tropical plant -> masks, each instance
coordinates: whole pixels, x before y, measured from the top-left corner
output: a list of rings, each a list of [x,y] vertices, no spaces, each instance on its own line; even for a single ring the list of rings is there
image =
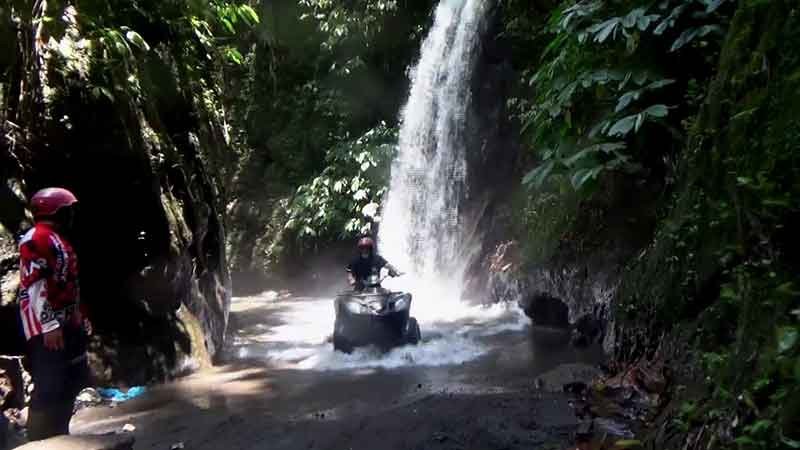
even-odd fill
[[[373,226],[380,221],[379,206],[387,188],[390,163],[394,155],[397,137],[396,130],[381,124],[353,140],[345,142],[332,148],[326,158],[327,166],[318,177],[299,187],[289,207],[290,218],[286,225],[287,229],[295,231],[297,237],[303,239],[339,239],[371,231]]]
[[[681,117],[671,117],[678,109],[683,116],[688,112],[668,96],[676,85],[683,86],[692,78],[700,76],[693,68],[675,67],[671,53],[686,51],[694,43],[704,47],[717,46],[721,30],[728,17],[719,11],[725,0],[666,0],[656,3],[592,1],[567,2],[550,17],[548,27],[551,36],[536,70],[531,70],[525,80],[536,95],[512,99],[511,104],[516,110],[522,124],[522,131],[536,151],[540,164],[525,176],[522,182],[533,188],[541,188],[550,176],[566,175],[575,189],[590,186],[603,172],[617,170],[633,172],[640,170],[646,157],[641,150],[656,151],[647,142],[649,137],[671,136],[676,142],[684,138],[677,130]],[[662,131],[641,137],[641,131],[650,128],[650,124],[662,126]],[[683,60],[691,60],[691,55],[680,54]]]

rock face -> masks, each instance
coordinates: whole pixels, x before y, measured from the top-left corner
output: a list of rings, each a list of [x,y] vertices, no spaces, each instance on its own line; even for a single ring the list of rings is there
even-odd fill
[[[4,181],[0,194],[6,201],[0,214],[0,264],[4,305],[13,299],[14,265],[13,240],[30,225],[24,209],[26,199],[39,188],[55,184],[73,190],[82,203],[74,232],[69,236],[76,246],[81,264],[82,299],[88,304],[98,337],[94,342],[92,359],[100,377],[139,383],[169,376],[180,370],[208,363],[223,344],[230,294],[224,247],[223,193],[217,178],[224,164],[218,158],[230,152],[220,118],[213,108],[217,93],[209,87],[212,67],[200,65],[198,70],[188,70],[183,50],[176,44],[151,42],[152,50],[136,58],[125,74],[107,73],[115,84],[121,75],[133,84],[100,89],[104,80],[88,80],[104,67],[93,67],[100,59],[77,50],[67,59],[58,50],[69,47],[82,37],[74,7],[68,5],[63,11],[47,13],[58,22],[51,26],[34,17],[15,22],[8,16],[0,16],[4,37],[12,40],[17,57],[0,62],[13,75],[0,96],[19,98],[0,112],[6,138],[0,141],[0,168]],[[15,35],[34,41],[33,35],[42,36],[32,48],[17,41]],[[0,330],[16,329],[4,313]]]

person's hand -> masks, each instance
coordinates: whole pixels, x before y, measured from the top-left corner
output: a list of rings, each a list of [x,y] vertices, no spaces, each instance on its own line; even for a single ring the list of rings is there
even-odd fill
[[[355,277],[350,273],[349,272],[347,276],[348,283],[350,286],[355,285],[356,281]]]
[[[61,327],[51,331],[44,334],[43,338],[44,340],[44,347],[52,351],[58,351],[64,349],[64,342],[63,333]]]
[[[91,335],[93,332],[93,328],[90,320],[86,317],[78,310],[74,314],[72,319],[73,323],[76,327],[84,326],[83,327],[87,335]]]
[[[88,318],[84,318],[83,320],[83,324],[86,334],[90,336],[93,334],[93,327],[91,322]]]

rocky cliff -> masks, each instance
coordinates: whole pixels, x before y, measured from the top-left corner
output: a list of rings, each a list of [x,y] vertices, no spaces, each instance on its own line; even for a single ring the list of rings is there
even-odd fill
[[[82,298],[89,305],[97,334],[93,347],[93,361],[100,377],[138,382],[167,377],[181,370],[208,363],[222,346],[231,291],[224,249],[223,187],[220,179],[230,150],[214,84],[215,68],[196,40],[172,39],[164,25],[145,21],[136,28],[154,37],[148,44],[139,35],[93,28],[74,4],[39,2],[33,12],[0,7],[0,28],[6,49],[0,62],[4,74],[0,88],[0,163],[2,208],[0,234],[3,304],[13,302],[15,275],[14,239],[31,224],[24,206],[31,193],[45,186],[58,185],[74,190],[81,203],[75,231],[70,236],[77,248],[81,264]],[[4,317],[1,327],[5,335],[17,328]]]

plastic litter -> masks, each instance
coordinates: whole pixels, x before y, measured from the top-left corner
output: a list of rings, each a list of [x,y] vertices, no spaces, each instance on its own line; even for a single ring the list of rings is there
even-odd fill
[[[127,424],[126,424],[122,427],[122,431],[127,433],[134,432],[136,429],[137,428],[133,425],[129,423]]]
[[[147,388],[140,386],[130,387],[126,392],[116,388],[103,388],[96,390],[102,398],[114,402],[119,403],[127,401],[137,397],[145,393]]]
[[[185,448],[184,443],[182,442],[176,442],[178,443],[174,443],[170,448],[170,450],[181,450]]]

